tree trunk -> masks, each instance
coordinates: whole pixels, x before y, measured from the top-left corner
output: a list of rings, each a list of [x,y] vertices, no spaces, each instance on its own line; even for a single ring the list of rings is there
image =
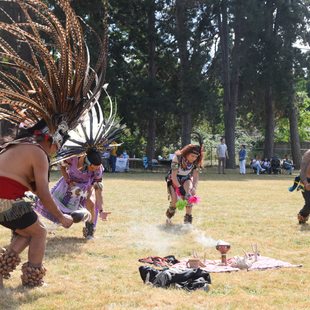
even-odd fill
[[[273,93],[272,88],[273,81],[272,77],[274,64],[274,44],[275,38],[277,34],[277,28],[273,29],[274,27],[274,21],[277,17],[275,13],[275,6],[273,0],[267,0],[265,8],[265,55],[266,59],[265,64],[264,89],[265,97],[264,96],[265,110],[265,131],[264,154],[264,158],[270,158],[273,156],[274,142],[274,129],[275,129]]]
[[[265,92],[265,103],[264,101],[265,109],[265,131],[264,154],[264,158],[270,158],[273,156],[274,142],[274,130],[275,126],[274,115],[274,105],[272,99],[272,93],[271,86],[267,87],[266,85]]]
[[[236,117],[236,111],[238,103],[239,95],[240,60],[241,54],[241,14],[242,2],[240,0],[236,2],[235,12],[234,33],[235,34],[234,45],[232,51],[232,66],[230,86],[231,87],[230,94],[230,103],[228,115],[228,124],[229,128],[225,128],[225,132],[226,142],[228,150],[229,158],[227,162],[227,168],[235,168],[235,139]]]
[[[155,26],[155,1],[152,1],[149,6],[148,17],[148,77],[151,86],[149,94],[150,99],[155,96],[153,89],[155,84],[156,76],[155,53],[155,37],[156,33]],[[148,118],[147,142],[146,153],[147,156],[150,161],[154,158],[155,152],[156,130],[156,112],[153,107],[149,107]]]
[[[228,150],[229,158],[227,162],[227,168],[235,168],[235,129],[236,107],[236,97],[232,101],[231,90],[231,78],[230,73],[229,50],[229,43],[227,7],[228,5],[226,0],[223,0],[221,4],[220,11],[218,18],[220,38],[221,55],[222,63],[222,71],[224,94],[224,115],[225,137],[226,142]],[[239,69],[237,65],[234,77],[234,83],[232,88],[234,92],[234,96],[238,96],[238,90]]]
[[[189,111],[188,113],[182,115],[182,146],[184,146],[190,143],[191,141],[192,122],[192,115]]]
[[[297,108],[295,104],[295,89],[294,84],[293,61],[293,56],[294,52],[293,50],[292,43],[294,39],[294,35],[290,31],[290,27],[286,34],[285,46],[287,50],[288,59],[287,60],[289,67],[288,82],[289,80],[288,95],[288,112],[290,128],[290,138],[292,157],[294,164],[296,169],[300,169],[301,161],[301,156],[300,141],[298,127],[298,117]],[[286,1],[287,6],[291,6],[291,1],[290,0]]]
[[[155,150],[156,130],[156,120],[155,111],[154,111],[148,121],[147,140],[147,142],[146,153],[149,160],[150,161],[154,158]]]
[[[291,102],[290,105],[289,117],[290,129],[290,139],[292,155],[292,158],[296,169],[300,169],[301,160],[301,156],[300,141],[298,129],[298,123],[296,107],[295,108],[294,102]]]
[[[176,0],[176,36],[179,50],[180,64],[180,99],[181,113],[182,134],[181,138],[182,146],[189,144],[191,139],[192,123],[192,116],[190,104],[189,96],[186,85],[188,74],[188,66],[189,59],[187,47],[187,35],[188,31],[186,23],[186,12],[185,8],[186,4],[186,0]]]

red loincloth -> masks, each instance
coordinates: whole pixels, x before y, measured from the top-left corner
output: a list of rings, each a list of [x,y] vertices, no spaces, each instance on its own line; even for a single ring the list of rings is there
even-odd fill
[[[18,198],[22,198],[23,197],[25,192],[28,191],[28,188],[17,181],[11,179],[6,177],[0,176],[0,198],[14,200]]]

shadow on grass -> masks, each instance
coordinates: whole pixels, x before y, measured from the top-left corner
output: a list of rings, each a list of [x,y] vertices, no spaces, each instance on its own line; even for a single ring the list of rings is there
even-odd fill
[[[46,248],[45,257],[49,259],[57,258],[67,256],[71,254],[80,252],[79,248],[84,245],[87,241],[87,240],[82,237],[73,237],[58,236],[50,238],[47,241]]]
[[[302,224],[300,227],[300,231],[310,231],[310,226],[307,222],[306,224]]]
[[[19,309],[22,304],[30,304],[34,302],[34,301],[43,297],[47,295],[46,294],[43,290],[41,293],[40,289],[32,288],[26,288],[21,284],[15,288],[8,288],[4,287],[4,289],[0,290],[0,309],[13,310]]]
[[[162,231],[172,234],[178,235],[182,235],[190,233],[193,230],[192,225],[186,224],[169,224],[171,225],[163,224],[159,224],[161,225],[157,225],[157,228]]]

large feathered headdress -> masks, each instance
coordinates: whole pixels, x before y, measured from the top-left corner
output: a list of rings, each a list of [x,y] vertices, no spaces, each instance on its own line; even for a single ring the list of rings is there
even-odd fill
[[[68,0],[56,0],[56,8],[61,10],[62,17],[58,19],[45,2],[41,0],[10,0],[2,2],[0,10],[0,119],[4,119],[16,124],[25,123],[30,126],[42,119],[46,122],[50,134],[57,138],[69,129],[73,129],[77,124],[79,117],[98,100],[104,83],[106,66],[107,42],[107,0],[102,1],[105,5],[104,28],[102,39],[86,26],[75,13],[71,7]],[[87,47],[85,33],[95,37],[98,43],[99,54],[96,62],[90,60],[90,52]],[[87,27],[84,34],[83,28]]]
[[[109,109],[105,109],[108,115],[106,118],[102,107],[98,102],[82,117],[80,119],[75,129],[69,132],[69,138],[63,146],[62,150],[58,152],[57,157],[51,162],[54,164],[74,156],[79,156],[84,154],[91,150],[95,150],[101,152],[111,149],[111,143],[119,138],[125,127],[126,126],[120,124],[116,119],[116,110],[109,95],[106,91],[106,87],[104,87],[109,103]]]

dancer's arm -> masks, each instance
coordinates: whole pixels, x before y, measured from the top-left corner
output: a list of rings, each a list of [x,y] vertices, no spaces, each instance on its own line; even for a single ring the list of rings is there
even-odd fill
[[[61,163],[60,170],[62,175],[65,181],[68,183],[70,182],[70,178],[68,173],[67,172],[66,166],[62,164]]]
[[[102,182],[96,182],[95,184],[94,182],[95,198],[95,206],[98,210],[100,219],[106,221],[109,214],[111,214],[111,212],[108,212],[104,211],[103,192],[103,187]]]
[[[58,208],[53,200],[49,190],[48,181],[48,176],[49,164],[46,155],[43,151],[37,152],[33,152],[32,161],[33,159],[33,166],[32,164],[33,169],[34,177],[36,185],[36,190],[35,192],[41,201],[43,205],[65,228],[69,228],[72,225],[73,221],[71,217],[63,214]]]

